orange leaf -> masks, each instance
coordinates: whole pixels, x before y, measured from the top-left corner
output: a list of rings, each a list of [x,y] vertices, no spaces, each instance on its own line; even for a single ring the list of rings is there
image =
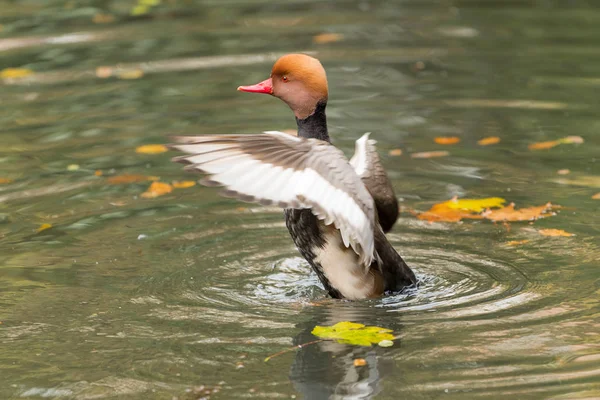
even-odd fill
[[[136,148],[136,153],[143,154],[158,154],[169,151],[167,147],[161,144],[150,144],[148,145],[143,145]]]
[[[172,186],[166,183],[160,182],[153,182],[147,190],[147,191],[140,195],[144,198],[154,198],[172,192],[173,188]]]
[[[488,137],[478,140],[477,143],[482,146],[486,146],[496,144],[500,142],[500,138],[499,137],[491,136],[493,137]]]
[[[104,173],[100,170],[96,170],[94,173],[95,176],[102,176],[103,174]]]
[[[527,147],[531,150],[536,150],[549,149],[556,146],[560,144],[580,144],[584,143],[584,139],[579,136],[568,136],[557,140],[533,143]]]
[[[557,171],[557,174],[562,175],[568,175],[571,171],[568,169],[562,169]]]
[[[507,242],[506,241],[506,245],[511,246],[517,246],[519,245],[528,243],[531,240],[526,239],[524,240],[515,240]]]
[[[125,175],[112,176],[107,179],[108,183],[113,184],[124,184],[142,182],[149,181],[149,180],[153,181],[158,180],[158,177],[148,176],[129,174],[123,174]]]
[[[482,219],[482,215],[474,214],[470,212],[457,209],[451,209],[445,208],[441,209],[437,209],[435,204],[430,211],[425,212],[417,214],[417,218],[421,220],[425,220],[431,222],[458,222],[464,219]]]
[[[0,178],[0,184],[7,184],[13,182],[13,180],[8,178]]]
[[[574,236],[574,234],[566,232],[566,231],[558,229],[541,229],[537,231],[544,236],[559,237],[567,237]]]
[[[550,202],[542,206],[523,208],[515,210],[514,205],[516,204],[512,203],[507,206],[499,209],[491,210],[487,210],[481,215],[485,218],[495,222],[502,222],[529,221],[555,215],[551,210],[559,207],[553,206]]]
[[[366,366],[367,365],[367,361],[365,359],[361,358],[358,358],[353,360],[353,365],[356,367],[362,366]]]
[[[432,158],[448,156],[451,154],[447,151],[431,151],[429,152],[420,152],[411,154],[412,159],[413,158]]]
[[[173,181],[171,184],[173,188],[178,189],[182,189],[191,187],[195,186],[196,182],[194,181]]]
[[[334,33],[322,33],[324,34],[320,34],[313,37],[313,42],[317,44],[324,44],[337,42],[341,41],[344,37],[342,34]]]
[[[435,143],[442,145],[451,145],[456,144],[460,142],[460,138],[458,137],[435,137],[434,139]]]
[[[389,155],[392,156],[399,156],[403,153],[401,149],[393,149],[389,151]]]
[[[552,141],[549,141],[533,143],[528,145],[529,150],[538,150],[549,149],[554,147],[560,144],[560,141],[556,140]]]
[[[599,200],[600,200],[600,192],[592,196],[592,199]]]

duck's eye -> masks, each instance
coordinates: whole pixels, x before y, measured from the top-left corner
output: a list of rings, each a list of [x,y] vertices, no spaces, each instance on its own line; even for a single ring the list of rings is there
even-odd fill
[[[283,76],[282,78],[283,82],[287,82],[288,81],[288,77],[287,76]]]

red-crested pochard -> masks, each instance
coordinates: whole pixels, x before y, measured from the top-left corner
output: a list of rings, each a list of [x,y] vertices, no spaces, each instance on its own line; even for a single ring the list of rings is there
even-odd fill
[[[268,131],[263,134],[175,137],[172,147],[189,155],[175,157],[175,161],[189,164],[186,169],[199,171],[209,175],[200,182],[207,186],[224,186],[223,195],[266,205],[275,205],[284,208],[286,224],[296,246],[314,270],[330,295],[335,298],[361,299],[379,296],[387,292],[395,292],[416,283],[415,275],[388,241],[384,233],[393,227],[398,215],[398,205],[392,187],[368,133],[357,141],[355,154],[349,162],[342,152],[330,143],[325,112],[328,96],[328,87],[325,70],[317,59],[304,54],[289,54],[278,59],[272,70],[270,78],[252,86],[239,86],[238,91],[269,94],[283,100],[295,114],[298,131],[298,137],[276,131]]]

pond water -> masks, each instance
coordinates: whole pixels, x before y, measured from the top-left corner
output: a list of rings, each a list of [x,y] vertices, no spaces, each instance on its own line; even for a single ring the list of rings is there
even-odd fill
[[[0,101],[0,398],[169,399],[303,398],[308,399],[463,399],[467,398],[600,399],[600,201],[591,197],[600,190],[600,121],[597,111],[600,87],[600,11],[592,1],[524,0],[339,1],[283,0],[157,1],[0,1],[0,69],[4,69]],[[109,178],[126,174],[160,178],[161,182],[196,179],[169,160],[174,153],[137,154],[138,145],[168,143],[168,135],[251,133],[296,127],[289,109],[274,98],[236,92],[235,87],[265,79],[278,54],[313,51],[328,70],[330,93],[328,116],[332,141],[350,155],[357,137],[372,132],[402,204],[401,218],[388,237],[422,280],[419,290],[382,299],[350,302],[329,299],[289,238],[280,211],[223,199],[212,189],[194,186],[153,198],[141,197],[151,181],[112,184]],[[411,209],[423,211],[454,196],[476,198],[499,196],[524,208],[550,202],[564,207],[554,216],[531,223],[496,224],[479,220],[460,223],[429,222],[417,219]],[[392,329],[398,337],[393,348],[359,347],[323,341],[264,360],[292,346],[314,341],[313,327],[349,320]],[[562,144],[547,150],[529,151],[528,144],[581,135],[585,144]],[[543,228],[561,229],[576,236],[551,238],[538,233]],[[423,159],[409,156],[422,151],[448,151],[449,156]],[[439,136],[458,136],[462,142],[449,147],[433,142]],[[487,136],[500,137],[500,143],[483,147],[476,141]],[[365,358],[367,366],[354,367],[355,358]],[[392,149],[402,149],[402,156],[388,156]]]

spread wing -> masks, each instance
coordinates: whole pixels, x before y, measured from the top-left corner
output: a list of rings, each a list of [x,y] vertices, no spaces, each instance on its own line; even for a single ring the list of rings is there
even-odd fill
[[[388,232],[392,228],[398,217],[398,202],[391,183],[383,166],[375,147],[376,141],[369,138],[370,133],[366,133],[361,138],[356,141],[355,152],[349,163],[351,164],[373,198],[376,206],[379,222],[384,232]]]
[[[346,248],[351,246],[364,264],[369,266],[374,256],[374,233],[375,215],[373,199],[341,151],[328,143],[319,140],[301,138],[275,131],[262,134],[176,137],[171,147],[190,155],[176,157],[174,161],[188,163],[187,169],[200,171],[208,175],[201,183],[208,186],[224,186],[223,195],[266,205],[274,204],[284,208],[308,208],[327,225],[332,224],[339,229]]]

